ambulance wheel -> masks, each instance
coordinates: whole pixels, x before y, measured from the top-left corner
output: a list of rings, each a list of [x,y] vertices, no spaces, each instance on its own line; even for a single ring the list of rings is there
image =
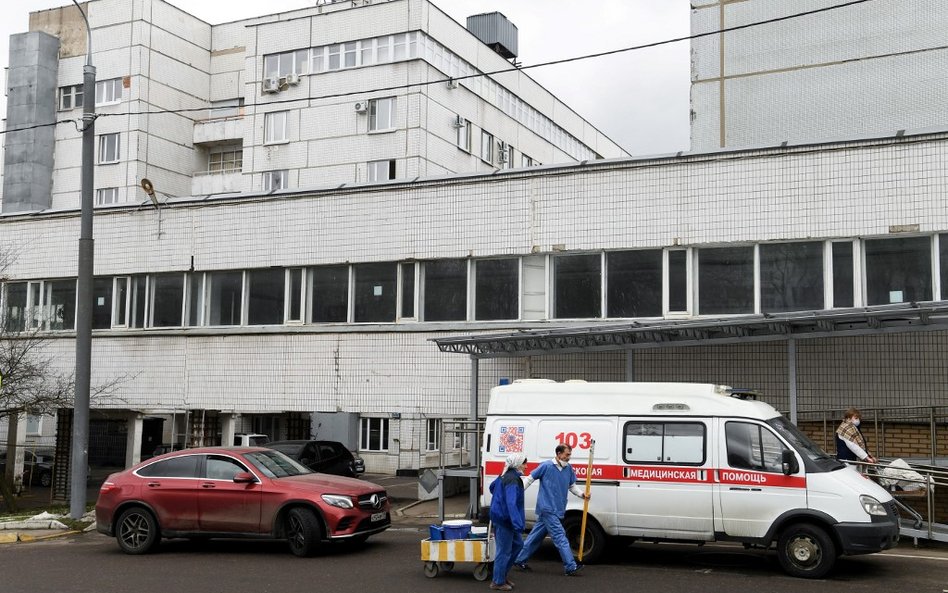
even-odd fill
[[[777,549],[777,555],[781,566],[786,573],[792,576],[802,578],[823,578],[833,567],[837,558],[836,547],[833,541],[823,528],[807,523],[799,523],[791,525],[782,531],[778,540]]]
[[[478,581],[482,582],[488,579],[490,575],[491,571],[490,564],[486,563],[478,563],[475,567],[473,573],[474,578]]]
[[[590,517],[587,517],[585,537],[583,544],[584,548],[582,562],[591,564],[596,562],[604,555],[607,545],[607,536],[596,521]],[[571,515],[564,518],[563,523],[566,536],[574,555],[578,557],[582,519],[580,515]]]
[[[438,576],[439,570],[438,563],[429,561],[425,563],[424,568],[424,575],[429,578],[434,578]]]

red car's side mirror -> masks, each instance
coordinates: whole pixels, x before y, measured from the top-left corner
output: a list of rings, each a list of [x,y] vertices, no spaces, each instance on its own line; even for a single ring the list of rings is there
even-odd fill
[[[239,472],[234,475],[233,480],[236,483],[252,483],[256,482],[256,478],[252,474],[248,472]]]

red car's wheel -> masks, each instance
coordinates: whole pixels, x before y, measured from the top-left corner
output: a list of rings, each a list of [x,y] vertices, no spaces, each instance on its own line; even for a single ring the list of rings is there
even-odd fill
[[[313,555],[319,546],[321,539],[321,529],[319,519],[311,509],[303,508],[294,508],[287,513],[286,522],[286,534],[291,553],[299,557],[307,557]]]
[[[116,540],[121,550],[127,554],[137,555],[147,553],[153,549],[161,538],[157,522],[149,511],[141,507],[134,507],[124,510],[116,523]]]

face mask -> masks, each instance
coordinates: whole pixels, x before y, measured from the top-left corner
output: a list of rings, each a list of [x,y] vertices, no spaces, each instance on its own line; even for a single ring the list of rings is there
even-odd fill
[[[859,418],[855,418],[852,420],[852,424],[857,427],[860,426],[860,420]]]

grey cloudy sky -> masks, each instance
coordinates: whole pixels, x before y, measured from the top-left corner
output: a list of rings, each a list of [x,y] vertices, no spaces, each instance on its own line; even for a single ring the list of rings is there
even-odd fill
[[[687,41],[674,44],[611,56],[528,70],[531,76],[633,155],[666,153],[687,150],[689,143],[689,123],[690,48]],[[523,66],[686,36],[690,29],[688,0],[588,0],[582,3],[572,0],[433,0],[436,5],[463,25],[468,15],[499,10],[519,28],[519,61]],[[269,0],[265,3],[249,0],[171,0],[172,4],[212,24],[315,5],[315,0]],[[8,39],[11,34],[28,31],[28,12],[67,5],[67,0],[21,0],[6,4],[0,26],[0,62],[5,66],[8,60]]]

